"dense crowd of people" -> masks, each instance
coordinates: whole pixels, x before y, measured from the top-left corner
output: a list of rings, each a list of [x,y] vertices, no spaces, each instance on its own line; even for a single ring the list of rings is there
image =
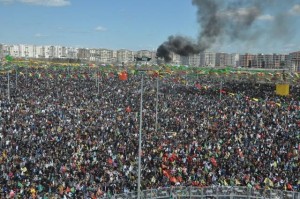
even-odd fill
[[[53,73],[66,73],[66,71],[45,71],[53,74],[54,78],[19,75],[17,81],[15,75],[10,76],[10,99],[7,92],[7,75],[0,75],[0,184],[1,198],[65,198],[98,198],[137,190],[139,116],[141,84],[141,75],[137,74],[129,77],[128,81],[120,81],[116,75],[102,76],[99,80],[99,94],[95,78],[90,75],[86,78],[70,78],[66,76],[58,76]],[[300,191],[300,89],[296,86],[291,87],[290,96],[282,97],[275,95],[275,85],[257,84],[246,82],[223,82],[220,97],[220,83],[210,78],[191,78],[184,83],[173,80],[172,75],[159,79],[158,110],[158,127],[155,131],[156,115],[156,78],[145,75],[143,98],[142,155],[142,189],[149,189],[176,186],[244,186],[258,188]]]

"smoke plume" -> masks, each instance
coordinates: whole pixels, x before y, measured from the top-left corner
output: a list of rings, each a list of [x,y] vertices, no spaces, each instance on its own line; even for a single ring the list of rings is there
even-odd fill
[[[254,27],[254,22],[262,16],[263,10],[266,6],[272,4],[273,0],[225,0],[192,0],[192,4],[197,8],[197,20],[201,30],[196,41],[184,36],[169,36],[168,40],[160,45],[157,50],[157,57],[163,58],[167,62],[172,60],[171,53],[175,53],[179,55],[186,56],[192,54],[197,54],[206,50],[216,43],[221,43],[225,40],[235,41],[238,40],[245,40],[249,41],[255,39],[257,36],[257,32],[250,28]]]

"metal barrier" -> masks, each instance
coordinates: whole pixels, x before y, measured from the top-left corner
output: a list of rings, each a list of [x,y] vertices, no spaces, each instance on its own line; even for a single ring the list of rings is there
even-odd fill
[[[245,187],[240,187],[236,186],[232,187],[226,186],[216,186],[214,187],[206,187],[202,188],[196,187],[177,187],[167,188],[153,189],[141,191],[141,199],[300,199],[300,192],[285,191],[281,190],[257,189]],[[109,198],[111,199],[137,199],[137,192],[129,192],[131,193],[117,194]]]

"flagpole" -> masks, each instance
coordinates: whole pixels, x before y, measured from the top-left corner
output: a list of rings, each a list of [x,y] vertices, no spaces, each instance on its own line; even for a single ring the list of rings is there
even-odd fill
[[[10,101],[10,75],[8,70],[8,81],[7,85],[8,83],[7,87],[8,91],[7,89],[8,94],[7,92],[8,96],[8,100]]]
[[[220,101],[222,98],[222,81],[221,79],[220,86]]]
[[[156,85],[157,89],[156,96],[156,119],[155,126],[155,130],[157,133],[158,119],[158,99],[159,85],[159,77],[155,77],[157,78],[156,84],[158,85]]]
[[[26,68],[26,86],[28,86],[28,65]]]
[[[15,79],[16,88],[17,90],[18,82],[18,77],[17,70],[16,68],[15,73],[16,77],[15,75],[16,81]]]
[[[141,141],[142,127],[142,116],[143,112],[142,114],[143,108],[142,109],[143,101],[143,88],[144,78],[142,73],[141,87],[141,91],[140,108],[140,116],[139,133],[139,141],[138,158],[138,191],[137,189],[138,193],[138,199],[142,198],[141,197],[141,155],[142,151],[141,149],[141,145],[142,139]]]
[[[96,74],[97,76],[97,90],[99,96],[100,87],[99,89],[99,81],[98,70]]]

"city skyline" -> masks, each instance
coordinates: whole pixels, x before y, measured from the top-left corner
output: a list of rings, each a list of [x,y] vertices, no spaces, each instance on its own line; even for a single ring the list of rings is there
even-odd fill
[[[117,0],[107,1],[84,2],[71,0],[50,0],[46,1],[38,0],[0,0],[0,25],[3,27],[0,33],[1,43],[10,44],[51,45],[58,45],[79,48],[105,48],[114,50],[121,49],[129,49],[134,51],[143,50],[154,50],[171,35],[182,35],[193,38],[197,37],[198,33],[201,29],[197,23],[196,8],[188,1],[174,0],[172,4],[168,2],[156,0],[150,1],[143,1],[133,0],[129,2],[125,2]],[[255,22],[254,31],[263,26],[269,27],[273,27],[274,23],[282,22],[281,26],[285,28],[278,38],[273,38],[272,42],[260,42],[236,41],[227,41],[216,43],[208,50],[216,52],[239,53],[287,53],[299,50],[300,38],[295,36],[300,33],[300,2],[289,0],[283,3],[278,0],[274,0],[274,4],[260,13]],[[284,11],[285,15],[278,19],[277,10]],[[261,40],[266,39],[267,35],[256,35]],[[243,9],[238,7],[237,12],[243,15]]]

